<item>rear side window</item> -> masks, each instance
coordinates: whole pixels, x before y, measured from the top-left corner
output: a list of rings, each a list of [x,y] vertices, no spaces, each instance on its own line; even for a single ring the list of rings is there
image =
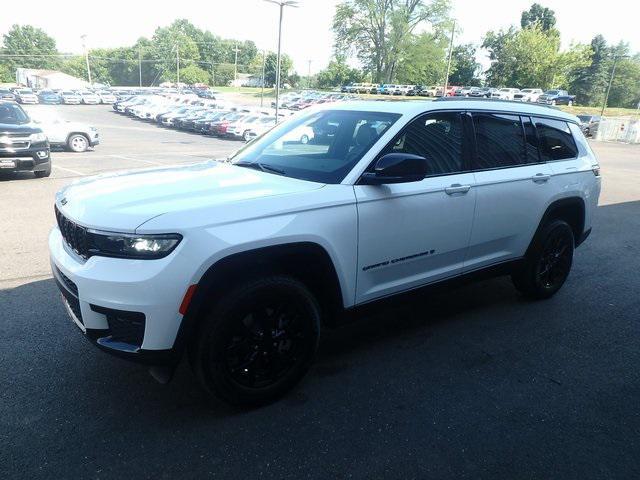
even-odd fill
[[[577,147],[567,123],[563,121],[538,118],[533,119],[535,124],[539,140],[540,151],[543,161],[550,161],[577,158],[578,154]]]
[[[411,121],[402,132],[382,153],[407,153],[421,156],[427,159],[428,165],[428,176],[444,175],[463,171],[463,134],[461,113],[457,112],[441,112],[419,117]]]
[[[519,116],[498,114],[474,114],[474,124],[477,147],[477,159],[475,168],[480,170],[496,168],[502,168],[520,165],[527,163],[524,133]]]

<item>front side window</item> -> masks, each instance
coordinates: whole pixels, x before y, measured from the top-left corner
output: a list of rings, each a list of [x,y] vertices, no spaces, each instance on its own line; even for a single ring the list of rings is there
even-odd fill
[[[263,136],[238,151],[231,159],[234,164],[251,168],[259,167],[264,170],[295,178],[323,183],[339,183],[381,136],[401,115],[392,113],[342,110],[324,110],[287,121],[273,129]]]
[[[544,161],[550,161],[577,158],[578,154],[578,150],[568,125],[566,122],[557,120],[534,118],[533,120],[535,124],[539,139],[541,156]]]
[[[411,121],[396,139],[381,153],[407,153],[421,156],[427,159],[428,165],[428,176],[443,175],[464,171],[462,150],[463,138],[462,118],[460,112],[442,112],[419,117]]]
[[[477,147],[477,160],[475,168],[480,170],[487,169],[511,167],[526,164],[524,134],[519,116],[498,114],[474,114],[474,125]]]

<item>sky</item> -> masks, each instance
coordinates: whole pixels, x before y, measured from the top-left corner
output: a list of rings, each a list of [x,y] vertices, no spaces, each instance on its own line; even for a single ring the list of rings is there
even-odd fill
[[[30,24],[41,28],[56,39],[59,51],[79,54],[82,50],[81,35],[86,34],[88,47],[95,48],[125,46],[133,44],[140,36],[151,37],[156,27],[169,25],[175,18],[186,18],[200,28],[209,30],[220,37],[254,41],[260,49],[277,50],[278,7],[263,0],[191,0],[183,4],[171,2],[140,0],[111,0],[105,4],[74,0],[30,0],[28,7],[5,9],[0,17],[0,34],[6,33],[13,24]],[[632,51],[640,52],[640,2],[631,0],[536,0],[554,10],[564,47],[573,42],[588,42],[596,34],[601,32],[611,44],[623,40],[630,43]],[[335,6],[341,0],[299,0],[299,8],[285,8],[283,24],[283,51],[292,57],[296,71],[306,76],[311,60],[311,73],[315,73],[326,66],[331,57],[333,38],[330,27]],[[461,30],[454,43],[481,43],[485,32],[519,24],[521,12],[529,7],[535,0],[452,0],[453,13]],[[478,60],[486,66],[486,61],[480,53]]]

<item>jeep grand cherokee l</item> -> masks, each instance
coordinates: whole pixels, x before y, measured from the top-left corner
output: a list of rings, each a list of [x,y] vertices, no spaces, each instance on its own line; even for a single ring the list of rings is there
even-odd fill
[[[245,146],[225,162],[211,162],[87,178],[61,190],[54,201],[57,224],[48,236],[52,269],[71,319],[90,341],[106,352],[151,365],[153,376],[166,382],[185,350],[203,391],[235,404],[261,404],[282,395],[302,378],[314,359],[322,328],[357,307],[396,294],[483,271],[510,274],[517,289],[528,298],[541,299],[553,296],[566,282],[575,250],[588,236],[600,191],[599,166],[574,116],[544,106],[497,101],[455,99],[435,102],[350,102],[314,107],[283,122]],[[314,137],[302,143],[301,132],[312,130]]]
[[[40,128],[32,124],[30,119],[24,110],[15,102],[0,101],[0,172],[17,171],[33,171],[36,177],[49,177],[51,170],[50,147],[46,136]]]

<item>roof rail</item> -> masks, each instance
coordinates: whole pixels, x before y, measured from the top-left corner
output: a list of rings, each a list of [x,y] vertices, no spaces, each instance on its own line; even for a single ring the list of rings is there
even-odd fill
[[[496,102],[509,103],[523,105],[539,106],[544,107],[560,110],[557,106],[535,102],[526,102],[514,100],[509,100],[496,98],[472,97],[439,97],[432,101],[462,101],[485,102]]]

